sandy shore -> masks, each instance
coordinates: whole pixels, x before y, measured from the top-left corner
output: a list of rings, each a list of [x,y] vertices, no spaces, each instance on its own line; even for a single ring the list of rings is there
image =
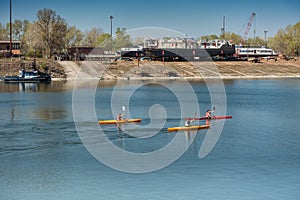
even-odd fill
[[[126,61],[109,63],[105,63],[98,61],[85,61],[81,63],[78,63],[70,61],[64,61],[58,63],[61,65],[67,76],[67,80],[72,80],[76,78],[95,78],[105,80],[114,80],[123,79],[132,80],[167,79],[173,80],[180,79],[194,80],[205,79],[257,79],[280,78],[300,78],[300,61],[277,61],[271,60],[258,63],[253,63],[245,61],[199,62],[168,62],[164,63],[160,62],[139,62],[135,61],[127,62]]]

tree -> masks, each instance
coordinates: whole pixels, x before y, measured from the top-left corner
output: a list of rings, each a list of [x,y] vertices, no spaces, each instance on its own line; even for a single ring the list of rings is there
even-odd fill
[[[99,45],[110,38],[110,34],[106,33],[104,33],[100,35],[97,39],[97,44],[99,44]]]
[[[246,42],[245,41],[246,45],[257,46],[265,46],[266,44],[265,40],[261,38],[257,37],[253,38],[249,38]]]
[[[299,56],[300,44],[300,22],[299,22],[294,25],[289,25],[284,29],[280,29],[273,38],[270,38],[268,44],[277,52],[282,54],[295,56]]]
[[[204,41],[209,41],[214,40],[219,38],[217,35],[213,34],[214,35],[208,35],[202,36],[201,35],[200,40],[206,42]]]
[[[110,34],[104,33],[102,34],[97,38],[97,42],[98,46],[104,48],[106,50],[111,50],[111,40],[112,42]]]
[[[22,34],[20,39],[21,41],[21,49],[23,52],[30,53],[28,52],[33,51],[32,42],[32,31],[31,33],[32,25],[33,25],[30,21],[26,20],[23,20],[22,25]]]
[[[4,24],[0,23],[0,40],[7,40],[8,38],[9,33],[9,29],[7,29],[7,28]]]
[[[130,38],[130,35],[126,34],[126,28],[117,28],[116,31],[116,36],[114,40],[114,48],[115,50],[125,47],[131,47],[132,45]]]
[[[23,26],[23,21],[17,19],[12,23],[13,35],[13,39],[16,40],[20,40],[23,34],[24,34],[23,29],[24,31]]]
[[[144,43],[145,38],[143,37],[136,37],[133,42],[133,45],[137,46],[145,44]]]
[[[43,50],[43,54],[48,54],[51,59],[51,57],[55,50],[58,51],[62,50],[64,47],[66,37],[67,29],[67,24],[63,18],[56,14],[56,12],[50,9],[42,9],[44,10],[39,10],[37,14],[37,19],[34,24],[34,31],[35,47],[40,49]]]
[[[231,32],[227,32],[219,39],[226,40],[227,40],[234,44],[240,44],[243,40],[242,36],[239,35],[235,33]]]
[[[98,39],[103,32],[102,29],[92,28],[91,31],[87,32],[86,35],[85,40],[84,38],[84,43],[86,46],[95,47],[98,45]]]
[[[66,36],[66,46],[68,47],[77,46],[81,45],[83,41],[83,36],[85,35],[81,32],[82,31],[78,29],[74,26],[72,26],[68,28]]]

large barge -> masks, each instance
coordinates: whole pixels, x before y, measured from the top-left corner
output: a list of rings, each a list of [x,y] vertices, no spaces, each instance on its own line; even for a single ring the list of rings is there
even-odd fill
[[[121,57],[149,57],[154,60],[167,61],[195,61],[206,60],[210,59],[215,56],[224,57],[229,57],[235,55],[235,45],[231,44],[227,41],[216,40],[208,42],[201,42],[200,44],[190,39],[180,39],[176,38],[176,39],[163,40],[159,40],[156,42],[152,41],[144,42],[144,48],[133,47],[135,48],[121,48]]]

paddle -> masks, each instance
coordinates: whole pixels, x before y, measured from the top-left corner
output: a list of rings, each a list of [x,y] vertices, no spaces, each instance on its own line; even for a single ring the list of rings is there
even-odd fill
[[[196,117],[196,113],[197,114],[195,111],[194,115],[194,119],[193,117],[192,122],[194,122]]]
[[[194,121],[196,117],[196,113],[197,115],[196,111],[194,114],[194,118],[192,120]]]
[[[214,116],[215,110],[215,105],[212,109],[211,116],[212,118]]]
[[[126,116],[124,115],[126,115],[125,111],[126,112],[125,106],[123,104],[122,109],[123,113],[122,116]],[[125,117],[124,118],[125,122],[125,125],[127,125],[127,119],[126,121]]]
[[[126,112],[125,107],[126,106],[122,106],[122,108],[123,114],[119,114],[118,115],[119,118],[119,115],[121,115],[119,119],[120,120],[124,120],[127,125],[127,120],[124,118],[122,117],[125,116],[125,110]],[[117,127],[120,131],[121,129],[121,123],[116,122]]]

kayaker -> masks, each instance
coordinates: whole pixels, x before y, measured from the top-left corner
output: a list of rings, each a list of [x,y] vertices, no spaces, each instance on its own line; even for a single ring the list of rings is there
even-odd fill
[[[125,113],[121,114],[120,112],[117,116],[116,120],[119,121],[123,120],[123,116],[125,116]]]
[[[208,119],[211,119],[211,110],[207,110],[206,115],[205,113],[205,117]]]
[[[125,111],[122,115],[120,112],[117,116],[116,120],[118,121],[122,121],[123,120],[123,116],[125,116]],[[119,130],[121,130],[121,123],[118,123],[117,121],[116,125]]]
[[[194,120],[194,119],[190,120],[187,120],[185,123],[185,125],[186,127],[191,126]]]

